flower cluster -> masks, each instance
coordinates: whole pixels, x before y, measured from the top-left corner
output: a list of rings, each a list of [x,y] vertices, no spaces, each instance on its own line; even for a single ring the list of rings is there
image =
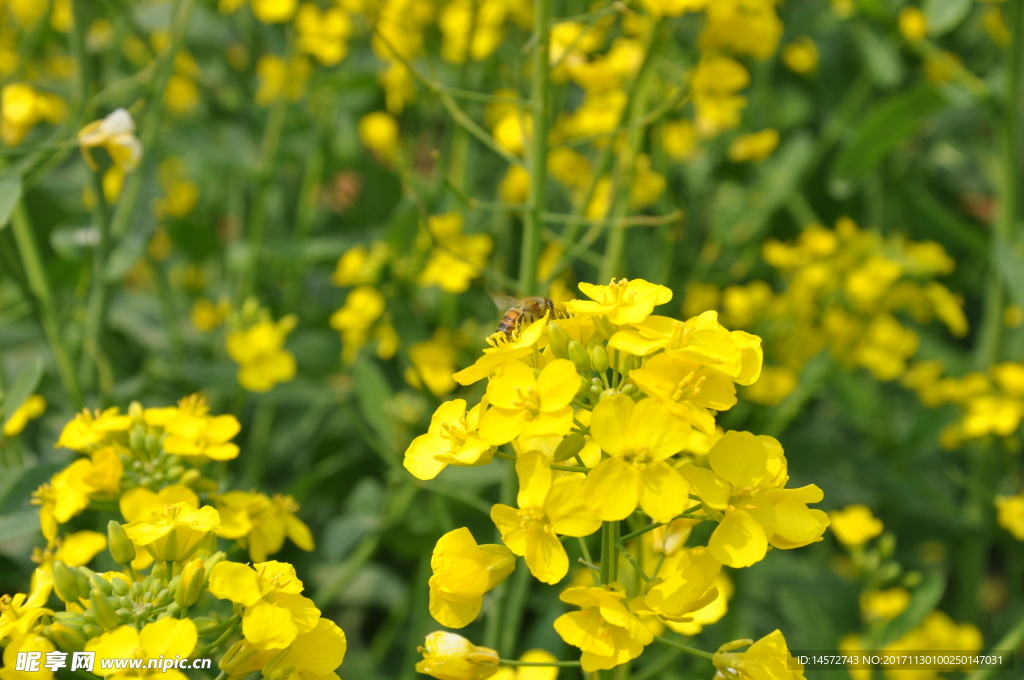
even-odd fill
[[[36,492],[45,544],[32,558],[38,563],[29,592],[0,598],[0,639],[7,667],[18,652],[96,652],[100,658],[170,658],[218,655],[220,669],[229,678],[242,678],[259,671],[266,677],[333,677],[346,651],[345,634],[301,594],[303,586],[291,565],[266,559],[281,548],[286,535],[305,551],[314,548],[309,530],[293,513],[299,508],[291,498],[248,492],[215,493],[217,483],[202,473],[205,462],[233,460],[240,452],[231,441],[240,428],[233,415],[212,416],[202,396],[192,395],[174,407],[144,408],[136,402],[125,415],[116,408],[82,413],[66,425],[57,445],[84,454]],[[123,520],[109,520],[106,533],[91,531],[61,532],[81,512],[114,504]],[[255,561],[253,566],[229,561],[218,547],[218,538],[238,541]],[[105,550],[119,571],[96,572],[86,566]],[[138,677],[138,670],[127,669],[101,673],[116,680]],[[64,611],[48,607],[51,592],[64,603]],[[185,674],[171,669],[171,676],[184,680]],[[45,679],[53,678],[53,669],[44,670]]]
[[[684,322],[651,313],[672,298],[670,289],[640,279],[622,280],[605,285],[579,284],[588,299],[566,302],[566,311],[523,320],[513,331],[492,334],[481,358],[453,376],[460,385],[488,381],[482,400],[472,407],[463,399],[448,400],[434,412],[428,432],[416,438],[406,450],[404,465],[417,479],[432,480],[448,466],[482,466],[503,458],[513,462],[519,488],[515,505],[495,504],[490,514],[504,545],[478,545],[467,528],[456,529],[438,540],[431,563],[430,610],[436,621],[453,628],[465,627],[480,613],[483,596],[515,570],[518,556],[537,580],[554,586],[568,575],[570,562],[564,539],[574,537],[585,547],[587,537],[602,530],[602,551],[594,586],[575,585],[562,592],[561,600],[580,609],[557,618],[554,628],[568,644],[579,647],[584,671],[613,668],[639,656],[654,639],[652,628],[671,626],[689,634],[724,614],[730,585],[721,569],[748,567],[765,558],[769,549],[794,549],[820,540],[829,522],[824,512],[807,507],[823,499],[816,485],[789,489],[785,455],[776,439],[744,432],[720,432],[715,415],[736,405],[736,386],[756,383],[761,370],[760,339],[742,331],[727,331],[710,311]],[[497,670],[493,653],[439,632],[427,645],[421,671],[439,678],[483,678]],[[728,652],[752,641],[739,641],[715,657],[722,668],[738,667],[738,657],[775,656],[783,668],[789,659],[779,633],[738,656]],[[707,546],[685,546],[691,528],[702,521],[716,524]],[[638,590],[634,579],[617,577],[620,558],[637,571],[647,586]],[[449,672],[442,657],[467,666],[458,673]],[[619,531],[626,521],[632,532],[627,537]],[[650,568],[655,549],[664,556]]]
[[[909,241],[899,237],[883,237],[874,232],[861,230],[849,218],[840,218],[832,230],[812,223],[792,243],[769,239],[762,248],[763,260],[779,272],[785,287],[778,293],[761,280],[720,290],[708,284],[697,284],[689,290],[683,309],[692,314],[721,304],[723,320],[735,326],[764,332],[767,355],[776,363],[766,367],[760,384],[747,389],[746,396],[757,403],[776,404],[797,386],[799,372],[810,359],[825,350],[842,365],[867,369],[877,381],[891,381],[904,375],[920,344],[918,333],[902,317],[922,324],[938,318],[954,336],[962,337],[968,329],[960,298],[935,279],[954,270],[955,262],[936,241]]]

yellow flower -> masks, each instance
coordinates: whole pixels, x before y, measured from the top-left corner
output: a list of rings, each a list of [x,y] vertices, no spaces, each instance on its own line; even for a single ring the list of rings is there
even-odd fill
[[[251,559],[255,562],[265,562],[268,556],[278,552],[283,547],[285,536],[302,550],[309,551],[314,550],[314,542],[308,526],[294,515],[300,507],[291,496],[277,494],[272,498],[260,493],[239,491],[230,491],[213,497],[221,522],[217,535],[223,538],[239,540],[243,547],[248,547]]]
[[[278,23],[284,23],[290,20],[294,14],[299,0],[251,0],[253,15],[260,21],[267,24]]]
[[[269,664],[262,668],[264,678],[288,677],[303,680],[327,680],[338,679],[335,671],[341,664],[347,650],[347,639],[341,628],[329,620],[320,617],[310,631],[298,634],[283,654],[275,651],[271,657]]]
[[[997,521],[1000,526],[1010,532],[1017,540],[1024,541],[1024,495],[1019,494],[1010,496],[997,496],[995,500],[997,511]]]
[[[67,105],[59,97],[37,91],[26,83],[9,83],[0,90],[0,140],[7,146],[18,146],[33,128],[41,122],[45,121],[56,124],[62,122],[67,115]]]
[[[515,204],[525,203],[528,198],[530,178],[528,170],[518,165],[513,165],[509,167],[499,185],[498,192],[502,201]]]
[[[295,22],[295,27],[298,35],[296,45],[299,50],[313,56],[321,65],[330,66],[338,64],[346,55],[348,48],[346,40],[351,34],[352,28],[350,19],[339,7],[333,7],[322,10],[315,4],[306,2],[300,6]]]
[[[198,638],[196,627],[191,618],[177,619],[169,617],[145,625],[141,631],[130,625],[120,626],[88,641],[84,651],[95,653],[100,659],[120,658],[125,659],[139,658],[143,660],[140,670],[128,670],[113,668],[103,668],[101,664],[96,664],[93,672],[101,677],[109,677],[115,680],[138,678],[155,675],[173,680],[187,680],[187,675],[178,669],[147,668],[147,659],[157,659],[181,657],[188,658],[195,648]]]
[[[929,651],[955,653],[978,653],[982,648],[983,638],[977,627],[969,623],[958,624],[942,611],[933,611],[927,615],[918,627],[906,633],[898,639],[885,646],[884,651],[888,653],[896,653],[921,650],[917,653]],[[898,669],[886,669],[886,678],[926,678],[930,680],[938,680],[941,676],[934,669],[931,673],[914,672],[913,676],[900,674]],[[943,668],[944,671],[953,671],[957,666],[952,664]]]
[[[39,618],[53,613],[46,605],[53,588],[52,574],[38,567],[33,573],[28,594],[20,593],[0,596],[0,639],[15,638],[35,631]],[[5,655],[5,666],[11,667]]]
[[[689,439],[690,428],[679,423],[662,403],[650,398],[635,402],[629,396],[620,394],[601,400],[593,410],[591,421],[591,436],[608,456],[587,474],[584,490],[588,507],[603,521],[623,520],[633,513],[638,504],[654,521],[666,523],[683,511],[688,492],[687,484],[666,459],[681,451]]]
[[[239,447],[230,441],[242,428],[235,416],[228,414],[216,416],[209,415],[209,407],[203,395],[195,394],[180,400],[178,406],[161,409],[145,409],[144,418],[147,423],[164,427],[167,436],[163,443],[164,450],[168,453],[195,459],[192,464],[199,464],[207,460],[231,460],[239,456]]]
[[[432,575],[429,581],[430,595],[429,607],[431,614],[438,623],[450,628],[463,628],[474,620],[481,610],[483,595],[501,583],[515,568],[516,558],[509,549],[501,545],[478,545],[468,528],[460,528],[447,533],[439,539],[433,551],[431,562]]]
[[[243,388],[253,392],[269,392],[279,383],[292,381],[296,372],[296,364],[294,355],[283,347],[288,335],[295,327],[297,320],[294,315],[286,315],[276,322],[269,320],[259,322],[248,328],[236,330],[230,333],[226,340],[227,351],[232,360],[239,365],[238,382]]]
[[[99,167],[91,154],[91,149],[102,147],[108,152],[116,168],[123,173],[133,171],[139,164],[143,151],[141,143],[134,134],[135,124],[129,112],[120,107],[104,118],[90,123],[81,129],[78,134],[78,142],[84,158],[91,169],[95,170]]]
[[[329,325],[341,333],[343,347],[342,359],[345,364],[353,364],[358,357],[359,351],[369,339],[369,329],[385,312],[387,303],[383,294],[372,285],[360,285],[349,292],[342,307],[335,311],[330,318]]]
[[[468,289],[470,282],[478,276],[493,248],[493,241],[488,234],[463,234],[463,216],[457,213],[450,214],[433,216],[428,219],[428,230],[438,245],[434,247],[427,262],[417,278],[417,283],[423,287],[436,286],[449,293],[461,293]]]
[[[559,436],[567,434],[572,426],[573,410],[570,404],[580,388],[580,381],[574,364],[566,359],[555,359],[535,375],[534,369],[521,362],[509,362],[490,379],[486,394],[490,406],[481,417],[480,436],[492,445],[504,444],[521,435],[527,436],[546,435]]]
[[[186,217],[194,210],[199,196],[199,186],[189,178],[184,160],[178,157],[172,157],[161,161],[158,170],[158,176],[164,193],[163,197],[155,201],[153,210],[157,217],[169,216],[174,217]]]
[[[585,672],[610,669],[640,656],[645,646],[653,641],[653,634],[631,610],[627,604],[623,585],[616,583],[598,587],[570,587],[560,595],[560,600],[580,607],[582,611],[563,614],[555,620],[554,627],[565,642],[582,650],[581,665]]]
[[[2,432],[5,437],[12,437],[21,433],[29,421],[40,417],[46,409],[46,402],[44,398],[38,395],[30,395],[26,400],[15,408],[9,415],[4,423]]]
[[[504,333],[495,333],[487,338],[488,347],[484,348],[482,356],[477,359],[473,365],[454,374],[453,378],[461,385],[470,385],[495,373],[508,363],[517,361],[533,353],[539,340],[544,336],[549,319],[547,313],[545,316],[520,330],[518,334],[510,340]]]
[[[674,160],[685,161],[695,157],[697,150],[697,135],[695,127],[692,121],[685,119],[667,122],[664,126],[662,132],[662,141],[666,154]]]
[[[362,244],[354,246],[341,255],[331,279],[332,283],[337,286],[351,286],[376,283],[381,268],[386,264],[390,256],[390,249],[384,241],[373,241],[368,249]]]
[[[579,283],[580,290],[592,300],[588,301],[573,300],[566,304],[568,312],[575,314],[607,317],[612,324],[636,324],[645,320],[653,310],[654,306],[667,303],[672,299],[672,291],[666,287],[639,279],[628,280],[624,279],[617,280],[613,278],[608,286],[602,286],[586,283]]]
[[[804,680],[803,667],[789,652],[784,636],[778,629],[755,642],[749,640],[739,640],[722,645],[714,655],[713,662],[715,666],[724,677],[740,680],[759,680],[771,678],[773,680]],[[733,650],[750,645],[746,652],[734,653]]]
[[[698,44],[702,50],[723,49],[742,55],[749,55],[762,59],[767,59],[774,53],[784,28],[775,10],[776,0],[715,0],[706,4],[706,24],[698,39]]]
[[[243,606],[242,630],[246,640],[258,650],[283,649],[292,644],[298,635],[312,631],[321,613],[309,598],[301,596],[303,585],[290,564],[273,561],[254,564],[254,568],[247,565],[224,561],[217,563],[210,572],[209,591],[216,597],[229,600]]]
[[[154,559],[168,561],[183,561],[193,553],[208,532],[215,531],[220,525],[219,515],[214,508],[207,506],[197,509],[185,502],[177,502],[163,507],[162,511],[155,512],[147,518],[127,524],[124,528],[128,536],[135,544],[145,547]]]
[[[306,86],[313,68],[308,58],[300,54],[286,60],[274,54],[263,54],[255,65],[259,86],[255,96],[256,103],[262,106],[268,106],[282,98],[294,102],[302,98],[306,92]],[[298,0],[286,0],[296,5]],[[267,2],[275,2],[280,0],[267,0]]]
[[[795,390],[799,383],[799,375],[789,367],[783,366],[764,366],[760,377],[757,382],[742,391],[744,398],[751,402],[775,407]]]
[[[50,571],[55,561],[61,561],[71,567],[83,566],[88,564],[95,556],[107,548],[107,538],[105,534],[96,531],[82,530],[56,539],[54,550],[34,551],[32,559],[40,564],[40,568]]]
[[[41,505],[40,514],[41,530],[49,545],[53,545],[56,539],[58,525],[65,523],[85,509],[93,497],[104,500],[117,497],[124,468],[120,457],[112,447],[105,447],[94,452],[91,458],[78,459],[66,468],[53,476],[49,483],[40,487],[33,495],[33,503]]]
[[[735,388],[732,380],[720,371],[702,366],[697,362],[672,354],[661,353],[645,361],[643,367],[630,372],[630,377],[644,393],[665,404],[674,416],[688,423],[707,435],[714,434],[715,428],[713,412],[727,410],[736,403]]]
[[[758,132],[737,137],[730,145],[728,152],[729,159],[734,162],[757,162],[766,159],[778,146],[780,139],[779,131],[773,129],[767,129]]]
[[[98,410],[92,411],[84,410],[65,426],[54,447],[59,448],[63,447],[82,453],[92,450],[101,445],[116,433],[126,431],[132,424],[131,418],[127,415],[121,415],[118,407],[112,407],[102,411]]]
[[[553,666],[525,666],[517,667],[501,666],[491,680],[557,680],[559,668]],[[541,649],[532,649],[526,651],[520,656],[519,661],[534,664],[552,664],[557,661],[556,657],[548,651]]]
[[[782,52],[782,61],[791,71],[801,74],[807,74],[816,70],[819,62],[820,55],[816,44],[809,36],[803,35],[798,37],[783,47]]]
[[[440,397],[448,394],[457,386],[452,376],[455,370],[456,356],[456,349],[449,334],[439,329],[431,340],[415,343],[409,347],[409,358],[412,366],[407,369],[405,375],[406,381],[414,387],[420,388],[424,386],[435,396]]]
[[[495,650],[475,645],[465,638],[453,633],[438,631],[427,636],[423,647],[418,648],[424,658],[416,664],[416,670],[421,673],[442,680],[483,680],[494,675],[498,668],[499,656]]]
[[[907,41],[912,42],[919,42],[926,37],[928,30],[928,22],[924,13],[919,8],[912,6],[908,6],[901,9],[898,19],[898,24],[900,32]]]
[[[397,121],[389,113],[382,111],[375,111],[361,118],[358,124],[358,133],[360,141],[380,158],[386,160],[392,158],[399,147],[399,129]]]
[[[586,536],[599,529],[601,523],[585,506],[582,495],[584,479],[574,475],[553,479],[548,459],[540,452],[532,451],[518,456],[515,467],[519,481],[518,509],[502,504],[492,506],[491,517],[501,533],[502,540],[513,553],[524,557],[533,576],[542,582],[553,584],[561,580],[569,570],[568,556],[557,535]]]
[[[205,298],[200,298],[194,303],[189,316],[192,325],[204,332],[212,332],[223,324],[230,310],[230,303],[225,299],[215,302]]]
[[[862,545],[873,538],[881,534],[884,529],[883,523],[875,517],[867,506],[859,504],[853,504],[841,509],[829,512],[831,531],[841,543],[850,547],[854,547]]]
[[[906,609],[910,602],[911,597],[909,592],[902,588],[897,587],[884,590],[866,591],[862,593],[859,599],[860,608],[865,619],[870,622],[888,621],[896,617]]]
[[[55,645],[46,637],[33,633],[27,633],[14,636],[3,650],[3,666],[0,670],[0,680],[52,680],[55,674],[41,663],[38,671],[16,671],[18,654],[34,652],[40,654],[43,660],[48,653],[56,651]]]
[[[697,547],[683,551],[673,571],[663,579],[659,577],[654,581],[645,596],[645,606],[660,616],[671,621],[692,621],[693,613],[707,606],[719,596],[716,584],[722,566],[705,547]]]
[[[477,404],[467,413],[465,399],[456,399],[442,403],[432,416],[428,432],[415,438],[406,450],[403,462],[404,467],[418,479],[426,480],[433,479],[448,465],[471,466],[489,464],[493,458],[493,447],[481,438],[478,427],[482,404]]]

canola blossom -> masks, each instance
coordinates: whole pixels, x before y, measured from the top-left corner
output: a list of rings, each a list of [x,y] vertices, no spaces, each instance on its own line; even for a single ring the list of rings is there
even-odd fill
[[[559,585],[570,571],[565,537],[580,539],[602,531],[599,585],[564,589],[560,599],[582,610],[560,616],[553,625],[565,642],[580,649],[583,671],[608,670],[638,657],[655,639],[643,617],[677,625],[695,621],[699,611],[726,600],[719,590],[722,567],[747,568],[765,558],[769,549],[795,549],[821,540],[830,520],[824,512],[807,506],[823,500],[816,485],[788,489],[788,464],[777,440],[744,432],[724,432],[700,459],[685,454],[693,432],[715,435],[715,416],[737,404],[734,384],[756,384],[762,361],[759,337],[723,328],[712,311],[684,322],[652,315],[655,307],[671,301],[671,290],[644,280],[612,280],[608,286],[580,284],[589,300],[567,301],[564,318],[545,317],[519,329],[511,338],[495,333],[465,382],[488,381],[480,403],[471,407],[462,398],[444,403],[435,411],[429,431],[414,440],[405,453],[404,467],[420,480],[442,476],[447,466],[476,467],[513,461],[518,484],[517,505],[495,504],[489,512],[505,546],[478,546],[465,527],[442,536],[433,552],[429,611],[440,624],[464,628],[481,610],[481,596],[507,578],[519,555],[538,582]],[[686,547],[651,579],[621,541],[620,523],[639,511],[651,519],[651,530],[680,521],[716,523],[707,546]],[[469,641],[460,642],[450,661],[440,662],[436,646],[446,633],[428,639],[419,670],[437,678],[483,678],[493,670]],[[770,636],[742,654],[725,654],[739,645],[725,646],[715,657],[720,668],[748,668],[759,663],[787,668],[786,643]],[[640,590],[614,578],[621,557],[649,586]]]

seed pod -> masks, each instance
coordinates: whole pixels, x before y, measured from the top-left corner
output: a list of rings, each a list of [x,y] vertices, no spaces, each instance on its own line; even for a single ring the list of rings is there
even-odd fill
[[[552,352],[557,359],[569,359],[568,346],[571,341],[569,334],[556,322],[552,322],[547,325],[548,331],[548,339]]]
[[[59,598],[66,603],[74,603],[84,594],[79,586],[79,582],[75,577],[70,568],[62,561],[57,560],[52,566],[52,572],[54,588]]]
[[[573,362],[579,374],[584,374],[590,371],[591,367],[590,357],[586,350],[581,343],[573,340],[568,343],[568,349],[569,359]]]
[[[97,625],[106,630],[112,629],[120,625],[120,619],[112,602],[98,589],[93,589],[90,593],[90,598],[91,609],[95,618]]]
[[[591,363],[594,369],[599,372],[603,372],[607,370],[609,366],[609,358],[606,350],[604,344],[594,344],[590,350],[590,355]]]
[[[553,455],[555,461],[562,461],[571,458],[580,452],[583,448],[585,444],[585,437],[577,431],[566,436],[558,445],[555,450]]]

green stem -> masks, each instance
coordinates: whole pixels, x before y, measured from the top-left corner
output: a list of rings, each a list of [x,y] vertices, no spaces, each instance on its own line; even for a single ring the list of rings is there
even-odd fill
[[[509,589],[505,596],[507,600],[503,613],[502,628],[500,642],[498,649],[501,653],[514,654],[530,590],[531,574],[526,565],[521,565],[509,580]]]
[[[38,247],[28,214],[23,202],[19,202],[11,215],[11,226],[31,292],[36,298],[39,321],[56,362],[58,371],[65,388],[72,400],[75,410],[81,410],[83,403],[82,392],[68,352],[60,335],[60,326],[51,286]]]
[[[564,661],[542,662],[527,662],[504,659],[500,659],[499,663],[500,665],[520,667],[580,667],[581,661]]]
[[[530,207],[525,216],[520,256],[519,287],[523,293],[533,295],[539,293],[537,277],[543,226],[543,215],[546,199],[549,99],[550,94],[548,79],[550,43],[551,0],[534,0],[534,41],[530,106],[533,120],[533,130],[530,139],[529,169],[530,181],[528,199]]]
[[[79,358],[79,375],[84,389],[88,391],[92,388],[94,379],[101,370],[100,362],[103,322],[107,293],[104,278],[105,265],[110,243],[110,226],[108,205],[104,194],[102,176],[99,169],[90,173],[95,201],[93,216],[97,233],[97,238],[93,248],[91,289],[86,314],[83,339],[83,351]],[[93,361],[85,361],[90,355]]]
[[[646,582],[650,582],[652,579],[644,571],[641,566],[630,552],[626,549],[621,540],[617,540],[615,545],[622,555],[633,568],[640,577]]]
[[[1013,650],[1017,650],[1024,641],[1024,616],[996,643],[990,648],[994,651],[988,653],[1004,652],[1010,654],[1014,653]],[[976,670],[967,676],[966,680],[984,680],[1000,669],[997,668],[985,668]]]
[[[689,646],[661,636],[655,636],[655,641],[667,646],[707,659],[713,659],[714,655],[712,653]]]
[[[314,140],[313,148],[306,164],[300,189],[296,217],[295,238],[297,242],[304,242],[312,231],[325,164],[325,156],[323,138],[318,129],[318,133]],[[301,297],[304,266],[298,265],[291,271],[286,298],[286,309],[294,310]]]

